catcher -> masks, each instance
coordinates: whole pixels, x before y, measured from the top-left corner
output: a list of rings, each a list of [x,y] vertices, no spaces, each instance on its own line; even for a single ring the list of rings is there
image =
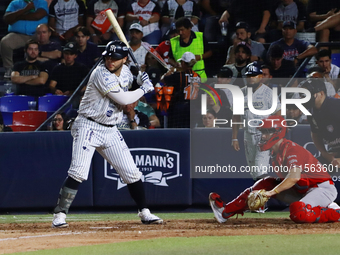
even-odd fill
[[[335,222],[340,220],[340,208],[337,204],[333,202],[337,196],[337,190],[326,168],[308,151],[299,145],[291,141],[284,138],[286,132],[285,121],[283,117],[279,116],[271,116],[263,120],[263,126],[259,128],[262,134],[259,146],[262,151],[270,149],[272,154],[272,166],[279,178],[267,177],[258,181],[251,187],[246,189],[236,198],[232,201],[226,204],[217,193],[210,193],[209,198],[210,204],[216,218],[219,223],[224,223],[229,218],[236,214],[243,214],[246,209],[255,210],[264,205],[267,200],[272,197],[282,201],[290,205],[290,219],[297,223],[312,223]]]

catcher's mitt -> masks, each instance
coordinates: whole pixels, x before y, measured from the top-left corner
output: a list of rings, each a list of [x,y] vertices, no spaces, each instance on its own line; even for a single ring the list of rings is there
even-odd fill
[[[264,193],[267,191],[263,189],[260,190],[252,191],[248,196],[248,198],[247,203],[250,210],[253,211],[257,210],[265,205],[265,203],[270,199]]]

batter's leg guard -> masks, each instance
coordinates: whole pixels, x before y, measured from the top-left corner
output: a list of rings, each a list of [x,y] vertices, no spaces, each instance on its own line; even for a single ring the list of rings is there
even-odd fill
[[[335,222],[339,221],[340,217],[340,213],[339,212],[335,210],[330,208],[317,206],[318,207],[313,207],[310,205],[300,201],[295,201],[297,202],[293,202],[290,206],[290,219],[296,223],[316,223]]]
[[[242,192],[239,196],[232,201],[225,205],[225,208],[222,214],[223,218],[228,218],[238,213],[243,214],[244,211],[248,209],[247,200],[249,194],[254,190],[262,190],[260,189],[270,190],[276,186],[278,181],[274,178],[270,177],[265,178],[257,181],[252,187],[248,188]]]
[[[67,214],[72,203],[77,193],[78,189],[80,183],[68,176],[60,190],[58,199],[57,204],[53,211],[55,214],[61,212]]]

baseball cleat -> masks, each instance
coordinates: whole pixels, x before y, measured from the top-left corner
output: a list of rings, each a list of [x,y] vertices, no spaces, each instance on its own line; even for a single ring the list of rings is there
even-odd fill
[[[162,224],[163,222],[164,221],[160,218],[150,213],[150,210],[146,208],[145,208],[140,212],[138,212],[138,216],[141,218],[141,222],[144,224]]]
[[[65,219],[66,221],[66,214],[62,212],[61,212],[54,214],[54,215],[52,223],[52,227],[55,228],[65,228],[69,226],[66,222]]]
[[[224,210],[224,206],[225,204],[217,193],[213,193],[213,192],[209,194],[209,199],[210,205],[214,213],[215,218],[219,223],[223,223],[227,221],[227,219],[223,218],[222,214]]]

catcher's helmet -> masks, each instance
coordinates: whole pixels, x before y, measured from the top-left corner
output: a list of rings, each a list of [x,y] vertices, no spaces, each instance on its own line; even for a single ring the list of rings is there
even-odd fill
[[[262,71],[260,66],[258,62],[256,61],[255,61],[251,63],[246,66],[245,75],[257,76],[258,75],[262,74]]]
[[[103,53],[101,54],[104,56],[110,56],[116,59],[121,59],[127,56],[128,56],[128,49],[125,43],[117,40],[116,41],[112,41],[107,44],[105,49]]]
[[[273,115],[261,120],[263,121],[263,125],[262,126],[257,128],[263,133],[267,133],[274,134],[267,140],[262,140],[262,136],[259,145],[261,151],[265,151],[270,149],[274,145],[281,139],[285,137],[286,131],[286,126],[284,126],[285,119],[281,116]]]

